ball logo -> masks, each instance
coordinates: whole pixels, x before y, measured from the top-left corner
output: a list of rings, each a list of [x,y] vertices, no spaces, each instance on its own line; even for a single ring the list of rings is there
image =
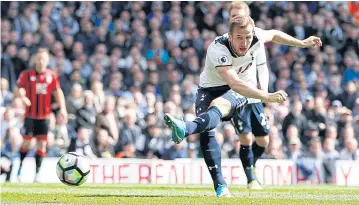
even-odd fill
[[[219,57],[218,60],[219,64],[222,65],[227,65],[229,62],[229,60],[227,56],[223,55]]]

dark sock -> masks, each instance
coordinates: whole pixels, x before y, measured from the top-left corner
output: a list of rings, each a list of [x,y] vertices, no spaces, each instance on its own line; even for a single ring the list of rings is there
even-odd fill
[[[43,157],[44,157],[46,153],[43,152],[39,150],[35,152],[37,153],[35,155],[36,169],[36,175],[39,171],[42,163]]]
[[[200,134],[200,141],[201,149],[204,159],[209,171],[213,181],[215,190],[216,190],[219,184],[223,184],[227,185],[223,177],[221,169],[221,150],[219,145],[216,139],[214,130],[210,132],[204,132]]]
[[[213,106],[214,107],[209,108],[207,112],[200,114],[194,121],[190,122],[186,122],[186,136],[192,135],[193,134],[200,133],[214,129],[221,121],[222,115],[220,111],[217,107]]]
[[[18,175],[17,173],[18,177],[21,173],[21,169],[23,161],[25,158],[28,152],[28,151],[21,147],[20,150],[20,163],[18,171]]]
[[[12,171],[13,166],[11,163],[10,168],[8,172],[6,172],[6,181],[10,181],[10,179]]]
[[[248,183],[255,179],[254,171],[253,169],[254,161],[253,152],[251,146],[241,145],[240,153],[240,157],[243,167],[244,170],[247,177],[247,181]]]
[[[22,163],[25,158],[27,154],[27,151],[24,151],[20,150],[20,161],[21,165]]]
[[[262,155],[265,151],[265,147],[259,146],[255,141],[252,145],[252,149],[254,157],[254,167],[256,163],[256,162]]]

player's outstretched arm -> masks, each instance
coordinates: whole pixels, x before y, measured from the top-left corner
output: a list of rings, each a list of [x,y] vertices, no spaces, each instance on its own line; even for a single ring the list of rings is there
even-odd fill
[[[277,30],[262,30],[264,36],[266,36],[267,40],[278,44],[293,46],[303,48],[319,47],[322,46],[322,43],[320,38],[315,36],[311,36],[306,39],[302,40],[297,39],[281,31]]]
[[[60,107],[60,114],[65,118],[63,119],[67,120],[67,115],[68,115],[67,113],[65,99],[63,92],[61,88],[57,88],[55,91],[55,98],[57,103]]]
[[[276,102],[280,103],[286,100],[288,95],[283,91],[279,91],[275,93],[267,93],[266,91],[260,90],[256,88],[251,87],[239,78],[237,74],[231,67],[232,66],[221,66],[217,67],[218,72],[220,75],[228,84],[234,91],[246,97],[258,99],[262,100],[264,102]]]

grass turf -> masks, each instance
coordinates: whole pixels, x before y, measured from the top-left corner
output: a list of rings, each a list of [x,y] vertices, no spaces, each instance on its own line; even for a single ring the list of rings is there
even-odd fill
[[[178,205],[185,204],[282,204],[311,204],[359,204],[359,187],[344,187],[325,185],[304,185],[282,186],[266,186],[264,190],[260,191],[248,191],[244,186],[229,186],[233,198],[216,198],[214,190],[211,186],[207,186],[155,185],[86,185],[78,187],[71,187],[60,184],[1,184],[1,204],[88,204],[153,204],[174,204]]]

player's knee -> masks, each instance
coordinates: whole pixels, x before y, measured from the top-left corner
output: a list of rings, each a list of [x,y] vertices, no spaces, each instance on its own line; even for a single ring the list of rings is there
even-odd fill
[[[253,140],[252,137],[251,133],[247,133],[240,135],[239,139],[241,144],[242,145],[247,145],[247,146],[251,145]]]
[[[257,138],[255,139],[257,144],[262,147],[267,147],[269,143],[269,139],[268,135],[266,136],[255,137]]]
[[[30,144],[31,144],[31,140],[25,139],[24,138],[21,146],[24,148],[29,148]]]
[[[218,98],[211,102],[210,107],[214,107],[214,106],[218,108],[220,111],[222,115],[222,117],[226,117],[229,113],[231,108],[231,103],[227,100],[223,98]]]
[[[38,149],[42,150],[46,150],[47,142],[44,140],[38,140],[37,144],[38,148]]]

